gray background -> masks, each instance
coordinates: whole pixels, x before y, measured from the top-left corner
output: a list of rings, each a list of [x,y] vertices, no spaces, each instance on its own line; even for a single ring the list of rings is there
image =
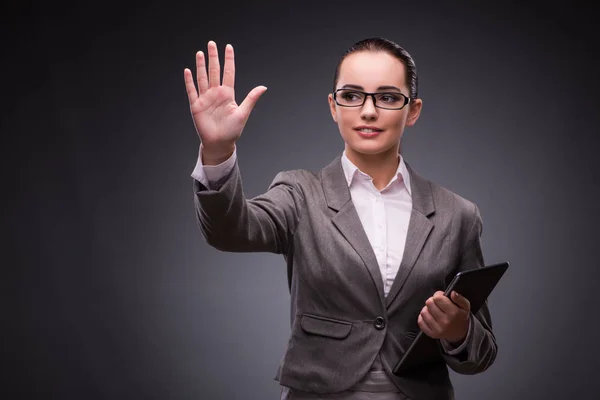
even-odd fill
[[[463,2],[453,6],[423,2],[301,2],[302,6],[232,1],[215,4],[129,3],[21,5],[4,12],[2,24],[2,111],[4,213],[2,301],[2,357],[7,369],[2,398],[75,399],[278,399],[279,386],[273,379],[289,335],[289,297],[283,258],[269,254],[233,254],[220,252],[206,245],[195,221],[191,178],[199,143],[190,117],[183,82],[183,67],[194,67],[194,54],[210,40],[235,46],[237,59],[236,94],[239,103],[253,86],[264,84],[269,88],[257,105],[237,146],[247,197],[262,193],[279,170],[301,168],[317,171],[342,151],[343,143],[326,105],[337,60],[346,48],[364,37],[384,36],[405,46],[417,61],[424,108],[418,124],[405,132],[402,151],[407,161],[423,175],[479,204],[484,221],[483,246],[487,263],[507,260],[513,264],[489,300],[500,352],[493,367],[477,376],[452,376],[458,399],[599,398],[598,304],[596,289],[600,274],[597,261],[599,170],[593,157],[598,153],[598,42],[594,37],[597,14],[572,2],[530,4]]]

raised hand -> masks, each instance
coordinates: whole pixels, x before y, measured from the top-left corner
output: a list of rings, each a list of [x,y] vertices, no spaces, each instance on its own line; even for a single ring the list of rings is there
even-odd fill
[[[204,52],[200,51],[196,54],[196,71],[198,88],[195,87],[191,71],[187,67],[184,71],[184,79],[192,116],[197,133],[202,143],[203,154],[209,155],[214,159],[221,157],[232,150],[236,141],[240,136],[252,110],[260,97],[266,90],[266,86],[258,86],[251,90],[241,104],[238,106],[235,100],[234,90],[235,72],[234,51],[232,46],[228,44],[225,49],[225,59],[222,85],[220,81],[220,66],[217,48],[215,41],[208,41],[208,76],[206,69]]]

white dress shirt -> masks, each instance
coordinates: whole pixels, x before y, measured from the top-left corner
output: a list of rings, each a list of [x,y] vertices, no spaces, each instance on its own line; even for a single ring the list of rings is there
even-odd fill
[[[344,150],[341,160],[342,166],[354,206],[376,256],[383,281],[384,293],[387,296],[402,261],[412,207],[412,200],[410,186],[410,178],[404,161],[401,155],[397,170],[393,177],[386,187],[380,191],[374,186],[372,178],[357,168],[348,158]]]
[[[397,170],[393,177],[386,187],[380,191],[374,185],[371,177],[357,168],[348,158],[344,150],[341,158],[341,162],[354,206],[376,256],[383,281],[384,293],[386,297],[400,267],[404,251],[412,208],[412,194],[410,184],[410,177],[403,157],[399,154],[399,162]],[[230,158],[218,165],[212,166],[202,165],[202,153],[200,149],[197,163],[191,175],[195,179],[210,189],[218,189],[231,171],[237,158],[236,148]],[[445,340],[441,340],[444,349],[449,355],[458,354],[465,346],[468,340],[464,341],[460,346],[455,348]],[[466,340],[471,336],[471,324],[469,320],[469,329]]]

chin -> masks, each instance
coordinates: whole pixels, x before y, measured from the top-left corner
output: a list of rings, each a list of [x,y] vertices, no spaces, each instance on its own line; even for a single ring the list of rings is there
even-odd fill
[[[397,142],[391,143],[376,140],[360,139],[356,140],[346,141],[346,145],[353,151],[357,153],[368,155],[374,155],[386,152],[393,148],[397,147]]]

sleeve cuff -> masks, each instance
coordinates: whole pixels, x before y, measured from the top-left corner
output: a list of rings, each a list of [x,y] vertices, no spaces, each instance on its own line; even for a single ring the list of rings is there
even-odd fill
[[[465,338],[459,347],[454,347],[451,343],[444,339],[440,340],[442,347],[446,354],[451,355],[456,355],[462,352],[467,346],[471,338],[473,329],[473,322],[472,320],[473,316],[474,315],[470,314],[469,319],[469,325],[467,334]]]
[[[235,146],[232,156],[220,164],[216,165],[203,165],[202,158],[202,145],[200,145],[197,163],[191,175],[194,179],[198,181],[208,188],[213,189],[226,179],[234,167],[237,157]]]

